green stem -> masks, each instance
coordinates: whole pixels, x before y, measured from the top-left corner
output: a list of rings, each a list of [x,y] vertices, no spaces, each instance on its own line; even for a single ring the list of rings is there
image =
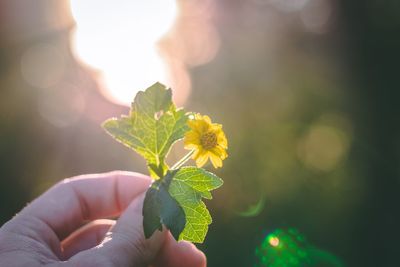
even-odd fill
[[[184,164],[190,159],[193,154],[195,150],[192,150],[188,153],[176,163],[171,167],[171,170],[175,170],[178,169],[184,165],[182,164]]]

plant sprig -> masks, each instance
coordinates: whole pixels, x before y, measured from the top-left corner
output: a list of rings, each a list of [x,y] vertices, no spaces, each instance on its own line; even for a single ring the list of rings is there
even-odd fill
[[[224,183],[221,179],[212,173],[200,168],[210,159],[214,167],[222,167],[222,162],[227,156],[227,141],[221,125],[212,123],[209,117],[186,112],[182,109],[178,109],[172,101],[172,91],[160,83],[156,83],[144,91],[140,91],[136,96],[132,104],[130,113],[119,118],[112,118],[104,122],[103,126],[108,133],[119,142],[132,149],[145,158],[150,174],[155,180],[146,193],[143,208],[143,225],[145,237],[149,238],[156,230],[162,230],[162,225],[169,229],[176,240],[185,240],[202,244],[208,230],[208,226],[212,221],[211,216],[201,198],[212,199],[211,191],[219,187]],[[180,139],[184,139],[185,148],[190,149],[189,153],[170,168],[165,161],[172,146]],[[182,167],[191,158],[195,159],[197,167],[193,166]]]

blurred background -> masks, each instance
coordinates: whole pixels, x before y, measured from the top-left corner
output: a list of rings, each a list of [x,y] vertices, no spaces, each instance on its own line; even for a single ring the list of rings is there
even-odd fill
[[[0,0],[0,225],[8,220],[31,200],[61,179],[79,174],[103,172],[117,169],[146,172],[144,161],[134,153],[110,138],[100,126],[105,119],[128,112],[130,102],[136,93],[159,81],[172,87],[176,102],[187,109],[210,115],[215,121],[223,124],[229,141],[229,157],[217,174],[224,179],[225,185],[214,193],[214,200],[208,203],[214,221],[204,244],[198,246],[208,257],[208,266],[400,266],[400,205],[400,125],[399,118],[400,2],[393,0],[347,1],[343,0],[184,0],[113,1],[77,0]],[[180,157],[182,151],[176,149],[170,155],[172,159]]]

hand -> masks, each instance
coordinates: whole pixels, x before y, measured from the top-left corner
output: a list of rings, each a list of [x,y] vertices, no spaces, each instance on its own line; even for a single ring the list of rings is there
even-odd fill
[[[136,266],[164,266],[179,267],[183,266],[200,267],[206,266],[206,258],[193,244],[186,242],[176,242],[168,231],[156,232],[150,239],[146,240],[143,233],[142,224],[142,207],[145,192],[151,182],[150,178],[136,173],[122,172],[86,175],[62,181],[53,187],[31,203],[12,219],[0,228],[0,266],[47,266],[55,267],[60,266],[91,267]],[[120,216],[117,221],[102,218],[110,218]]]

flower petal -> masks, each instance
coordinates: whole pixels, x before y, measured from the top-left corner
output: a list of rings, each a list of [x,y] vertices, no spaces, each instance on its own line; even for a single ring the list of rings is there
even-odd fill
[[[228,144],[227,139],[224,133],[221,131],[218,135],[217,139],[218,145],[219,145],[225,149],[229,148],[228,147]]]
[[[212,124],[211,119],[210,120],[209,116],[205,115],[203,116],[203,120],[209,124]]]
[[[196,163],[197,167],[199,167],[199,168],[203,166],[204,166],[207,161],[209,156],[208,153],[203,153],[197,158]]]
[[[198,132],[200,121],[198,120],[188,120],[188,122],[187,122],[189,126],[192,130],[192,131],[197,132]]]
[[[222,167],[223,164],[221,158],[213,154],[210,154],[210,159],[214,167],[215,168]]]
[[[227,153],[226,153],[225,149],[219,146],[216,147],[211,150],[211,154],[212,153],[216,156],[217,156],[223,160],[224,159],[227,157]]]
[[[200,145],[192,144],[186,144],[185,143],[184,148],[188,150],[193,150],[193,149],[197,150],[201,149],[201,146]]]
[[[185,138],[185,142],[184,140],[185,145],[191,144],[200,145],[200,136],[197,132],[191,131],[190,131],[186,133]]]
[[[212,122],[211,128],[213,131],[218,132],[222,131],[222,126],[221,124],[213,123]]]
[[[203,154],[208,153],[201,148],[202,147],[197,147],[192,157],[192,159],[196,160]]]

